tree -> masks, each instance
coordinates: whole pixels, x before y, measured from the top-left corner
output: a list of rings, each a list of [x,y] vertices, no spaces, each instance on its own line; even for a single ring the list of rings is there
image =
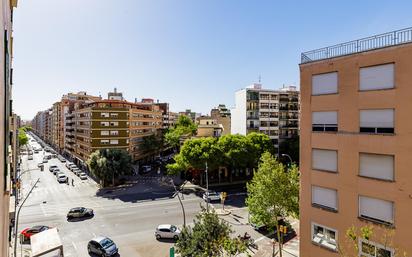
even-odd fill
[[[197,126],[190,118],[185,115],[180,115],[182,116],[179,116],[178,120],[174,128],[170,128],[165,134],[164,136],[165,142],[174,148],[178,149],[180,145],[180,141],[183,136],[191,136],[195,135],[197,130]]]
[[[28,142],[28,138],[26,132],[26,131],[23,126],[22,128],[19,129],[18,135],[19,145],[22,146],[26,145]]]
[[[156,134],[144,137],[143,136],[142,150],[146,152],[147,153],[154,154],[158,153],[159,149],[162,148],[163,144],[162,140],[156,135],[154,135]]]
[[[406,252],[399,249],[395,246],[394,241],[394,228],[387,228],[383,226],[375,227],[377,231],[374,231],[374,227],[367,225],[368,226],[363,226],[358,229],[357,227],[353,226],[349,228],[346,232],[345,239],[347,240],[342,240],[338,248],[339,255],[342,257],[358,257],[360,252],[367,253],[374,257],[376,252],[376,256],[404,257],[408,256]],[[369,242],[378,242],[382,246],[378,249],[370,246]],[[364,245],[360,250],[359,246],[359,242],[362,241]],[[393,255],[389,254],[392,249],[394,251]]]
[[[105,149],[101,150],[98,150],[92,153],[87,163],[91,172],[98,178],[102,180],[105,186],[107,182],[112,181],[112,185],[114,185],[114,181],[118,178],[123,175],[129,175],[133,174],[131,163],[132,161],[131,157],[126,150],[118,149]]]
[[[179,238],[176,243],[177,252],[183,257],[206,257],[213,256],[217,257],[224,256],[236,256],[239,254],[247,252],[247,247],[242,241],[236,238],[230,238],[230,233],[232,233],[231,227],[223,220],[219,219],[218,215],[214,211],[210,212],[206,212],[203,208],[200,213],[196,215],[193,228],[189,227],[184,227]]]
[[[280,252],[280,256],[282,256],[282,237],[280,236],[279,223],[279,219],[284,219],[289,216],[293,216],[297,217],[299,212],[299,180],[297,167],[294,165],[286,172],[285,166],[278,162],[270,153],[266,152],[261,156],[259,167],[252,180],[247,184],[248,196],[246,200],[246,205],[248,206],[252,222],[259,224],[266,224],[271,230],[276,228],[277,233],[277,237],[279,241]]]

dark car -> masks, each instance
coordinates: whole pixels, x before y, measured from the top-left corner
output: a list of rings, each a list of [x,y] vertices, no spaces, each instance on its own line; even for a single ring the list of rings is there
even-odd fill
[[[90,217],[94,216],[94,214],[93,209],[81,207],[78,207],[70,209],[67,215],[67,219],[75,218]]]
[[[118,252],[118,248],[116,245],[110,238],[101,236],[95,238],[90,241],[89,242],[87,247],[88,249],[88,253],[91,254],[95,254],[99,256],[105,257],[112,256],[116,255]]]
[[[24,239],[24,241],[27,240],[29,240],[32,235],[39,233],[46,230],[50,229],[50,227],[43,225],[39,225],[37,226],[32,226],[34,227],[24,229],[21,233]]]

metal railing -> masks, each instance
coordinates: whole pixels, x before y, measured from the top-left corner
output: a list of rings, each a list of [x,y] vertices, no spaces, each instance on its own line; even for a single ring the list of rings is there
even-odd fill
[[[373,36],[344,43],[310,51],[301,54],[301,63],[306,63],[330,58],[352,54],[371,50],[381,48],[408,43],[412,43],[412,27],[404,29]]]

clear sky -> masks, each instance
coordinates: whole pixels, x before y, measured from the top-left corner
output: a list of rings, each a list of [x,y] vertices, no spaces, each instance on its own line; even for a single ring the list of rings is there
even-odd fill
[[[412,26],[412,1],[324,1],[194,0],[19,0],[14,17],[14,110],[25,119],[31,119],[37,111],[47,109],[66,92],[86,91],[91,94],[106,96],[106,92],[116,87],[129,99],[148,97],[169,102],[172,111],[180,111],[189,108],[197,112],[208,113],[213,106],[223,103],[230,107],[234,107],[234,92],[258,80],[260,74],[265,88],[279,88],[284,84],[299,84],[299,72],[300,52],[306,51],[380,33]]]

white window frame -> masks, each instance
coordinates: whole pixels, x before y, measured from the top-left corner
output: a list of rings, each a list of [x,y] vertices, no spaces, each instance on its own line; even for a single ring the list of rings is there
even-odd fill
[[[118,145],[119,144],[119,140],[117,139],[112,139],[111,141],[110,139],[110,144],[113,145]]]
[[[391,257],[394,257],[395,255],[395,250],[389,247],[385,247],[384,245],[374,242],[361,238],[358,241],[359,257],[363,256],[370,257],[376,257],[378,248],[385,250],[390,251],[391,255]],[[370,245],[374,247],[375,248],[375,252],[374,255],[369,254],[362,251],[362,243],[365,243]]]
[[[106,139],[102,139],[101,141],[100,139],[100,143],[103,145],[107,145],[111,142],[110,141]]]
[[[101,117],[108,118],[110,117],[110,114],[107,112],[103,112],[99,114],[101,114]]]
[[[314,74],[312,75],[311,88],[311,94],[312,96],[323,95],[338,94],[339,90],[339,79],[337,70],[336,71],[330,72],[318,74]],[[319,93],[319,88],[314,88],[317,80],[321,87],[323,82],[324,84],[325,82],[326,81],[321,81],[322,79],[322,77],[326,77],[327,76],[335,76],[336,78],[336,85],[336,89],[335,91],[334,87],[332,91],[323,92]]]
[[[338,247],[338,231],[335,229],[330,228],[326,226],[318,224],[319,223],[312,222],[311,225],[311,240],[314,244],[322,246],[334,251],[337,251]],[[323,228],[324,233],[321,235],[317,234],[315,238],[315,226]],[[327,233],[326,235],[326,230],[330,231],[335,233],[335,239],[330,239],[330,238]]]
[[[109,135],[109,131],[107,130],[102,130],[101,132],[101,136],[108,136]]]
[[[113,122],[110,122],[110,126],[116,127],[119,126],[119,122],[115,121],[111,121]]]
[[[100,125],[105,127],[109,127],[110,126],[110,122],[106,121],[102,121],[101,123],[100,121]]]
[[[359,152],[359,176],[365,177],[368,178],[372,178],[387,181],[394,181],[395,179],[395,157],[394,155],[386,154],[379,154],[371,153]],[[386,178],[382,176],[374,176],[373,172],[366,171],[366,173],[361,171],[363,170],[361,168],[362,166],[362,156],[371,156],[379,157],[377,156],[388,157],[392,157],[392,170],[391,178]]]

